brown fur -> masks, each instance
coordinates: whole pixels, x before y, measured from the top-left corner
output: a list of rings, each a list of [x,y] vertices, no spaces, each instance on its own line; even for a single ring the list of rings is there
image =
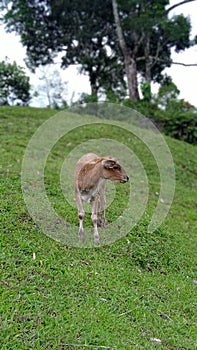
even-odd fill
[[[83,221],[85,213],[83,208],[82,201],[86,201],[92,204],[92,220],[94,227],[94,239],[95,243],[99,243],[99,236],[97,227],[100,222],[104,227],[105,223],[105,184],[107,179],[123,183],[128,181],[129,179],[125,171],[121,166],[116,158],[108,157],[100,157],[93,153],[88,153],[79,159],[76,165],[74,178],[75,182],[75,196],[78,209],[78,216],[80,221],[79,238],[82,242],[84,240],[84,236]],[[102,221],[99,217],[99,211],[103,216]]]

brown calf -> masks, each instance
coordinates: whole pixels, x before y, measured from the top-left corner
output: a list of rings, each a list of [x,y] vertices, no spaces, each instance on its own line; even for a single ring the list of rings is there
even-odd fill
[[[85,214],[82,202],[84,201],[92,204],[92,213],[91,217],[94,227],[94,241],[97,245],[99,243],[99,239],[98,226],[105,227],[105,207],[106,203],[105,194],[105,184],[107,179],[113,181],[124,183],[128,182],[129,178],[124,170],[121,166],[116,158],[108,157],[100,157],[93,153],[88,153],[79,159],[76,165],[74,179],[75,183],[74,187],[75,191],[75,197],[78,210],[78,217],[80,222],[79,233],[79,240],[84,242],[84,233],[83,222]]]

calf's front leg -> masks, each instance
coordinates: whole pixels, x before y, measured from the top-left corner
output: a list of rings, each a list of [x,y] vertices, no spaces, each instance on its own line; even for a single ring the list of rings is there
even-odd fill
[[[94,240],[95,244],[99,244],[99,240],[98,225],[98,215],[99,203],[100,199],[98,194],[92,202],[92,213],[91,217],[94,228]]]
[[[105,210],[106,204],[105,187],[105,183],[104,183],[101,189],[100,194],[100,199],[99,214],[100,218],[99,219],[99,226],[101,226],[103,228],[107,227],[106,226]]]

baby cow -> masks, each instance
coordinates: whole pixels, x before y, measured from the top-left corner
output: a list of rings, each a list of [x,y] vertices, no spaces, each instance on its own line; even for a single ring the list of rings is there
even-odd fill
[[[83,222],[85,214],[82,202],[84,201],[92,204],[92,213],[91,217],[94,227],[94,241],[97,245],[99,243],[99,239],[98,226],[105,227],[105,206],[106,202],[105,195],[105,184],[107,179],[118,182],[123,183],[128,182],[129,178],[124,170],[121,166],[116,158],[108,157],[100,157],[93,153],[88,153],[79,159],[76,165],[74,179],[75,183],[74,185],[76,204],[77,204],[79,221],[80,221],[79,234],[79,240],[84,242],[84,233]]]

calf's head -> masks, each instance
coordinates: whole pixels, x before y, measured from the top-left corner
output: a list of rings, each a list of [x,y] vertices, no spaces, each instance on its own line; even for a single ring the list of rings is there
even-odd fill
[[[127,175],[125,171],[119,163],[117,159],[115,158],[107,158],[102,161],[103,173],[103,177],[112,181],[116,181],[121,183],[125,183],[129,181],[129,177]]]

